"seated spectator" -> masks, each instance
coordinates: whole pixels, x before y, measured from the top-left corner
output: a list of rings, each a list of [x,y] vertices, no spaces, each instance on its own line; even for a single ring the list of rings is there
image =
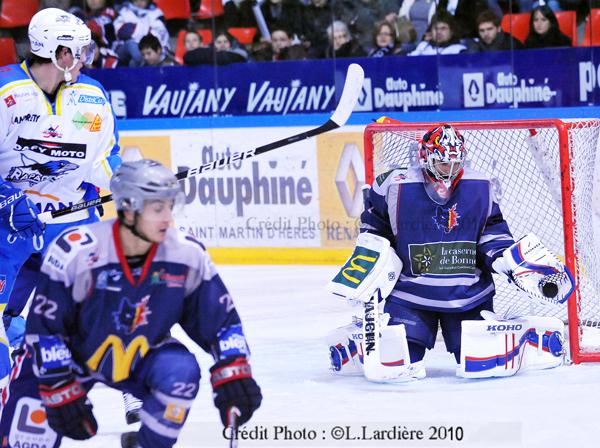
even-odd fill
[[[130,2],[125,3],[119,11],[119,15],[114,22],[114,26],[118,41],[116,45],[116,50],[119,57],[123,64],[133,66],[141,65],[143,61],[138,45],[142,38],[148,34],[153,34],[159,41],[163,49],[165,56],[169,49],[168,43],[169,35],[164,22],[164,16],[161,10],[149,0],[133,0]]]
[[[307,25],[304,20],[304,13],[305,5],[299,0],[266,0],[261,6],[261,10],[268,26],[271,28],[285,29],[292,38],[295,35],[301,38],[307,34]]]
[[[421,41],[417,46],[416,49],[407,55],[411,56],[445,54],[455,54],[463,52],[467,50],[466,46],[460,43],[453,16],[446,11],[441,11],[433,16],[431,24],[431,41]]]
[[[151,66],[156,67],[173,66],[177,64],[174,61],[163,48],[157,37],[150,33],[141,39],[138,45],[143,58],[142,66]]]
[[[280,60],[282,50],[292,45],[292,36],[288,30],[281,28],[273,28],[271,32],[271,42],[273,54],[272,60]]]
[[[492,11],[486,10],[479,14],[476,21],[478,30],[479,37],[469,44],[469,52],[477,52],[494,51],[518,49],[524,48],[521,42],[510,34],[504,32],[501,27],[501,19],[496,16]]]
[[[366,56],[365,50],[352,37],[346,24],[341,21],[334,21],[327,29],[327,33],[329,40],[329,46],[326,53],[326,57],[333,57],[334,56],[339,58],[352,57],[361,57]]]
[[[284,60],[303,60],[307,59],[307,53],[303,46],[299,44],[293,44],[293,45],[283,48],[280,52],[279,60],[283,61]]]
[[[414,26],[409,20],[404,17],[398,17],[395,23],[396,32],[398,41],[400,46],[400,54],[406,54],[412,51],[416,48],[417,44],[417,34],[416,30]]]
[[[202,37],[195,31],[187,31],[184,38],[184,47],[187,52],[203,46]]]
[[[572,42],[570,38],[561,32],[559,28],[557,19],[551,8],[545,5],[533,9],[530,18],[530,30],[525,42],[525,48],[572,47]]]
[[[373,24],[385,18],[389,15],[398,12],[399,6],[398,0],[335,0],[333,7],[335,19],[345,23],[358,43],[363,48],[369,48],[372,44],[372,38]]]
[[[92,68],[116,68],[119,64],[119,60],[117,54],[113,51],[105,46],[101,40],[101,37],[95,34],[92,34],[92,38],[96,44],[95,51],[94,59],[91,65]]]
[[[251,47],[251,60],[257,62],[273,61],[273,51],[271,43],[265,40],[259,40],[258,42],[254,42]]]
[[[370,51],[368,55],[370,57],[381,57],[393,55],[398,53],[396,29],[392,24],[386,21],[383,21],[376,24],[373,34],[373,42],[374,46]]]
[[[248,58],[247,53],[229,33],[223,31],[216,34],[212,44],[207,47],[199,47],[187,51],[184,56],[184,64],[192,66],[199,65],[227,65],[233,63],[246,62]]]
[[[68,11],[85,21],[93,34],[100,37],[100,41],[105,48],[110,48],[116,39],[113,21],[118,17],[116,12],[111,6],[107,5],[107,0],[85,0],[85,7],[72,7]]]
[[[430,23],[436,11],[437,2],[433,2],[428,0],[403,0],[399,13],[398,12],[399,17],[407,19],[415,28],[418,40],[423,40],[426,33],[430,25]]]
[[[311,0],[309,5],[305,8],[305,22],[307,25],[307,33],[304,40],[308,48],[308,53],[310,58],[317,59],[325,57],[325,53],[328,46],[328,40],[326,31],[327,27],[331,22],[331,9],[330,2],[333,0]]]

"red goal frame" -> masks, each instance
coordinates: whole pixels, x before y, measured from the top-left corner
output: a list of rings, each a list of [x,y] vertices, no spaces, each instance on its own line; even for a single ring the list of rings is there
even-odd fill
[[[574,189],[571,160],[573,148],[570,147],[569,130],[583,126],[598,126],[598,121],[586,119],[571,121],[564,121],[557,119],[540,119],[536,120],[509,120],[453,122],[449,123],[459,130],[530,129],[555,128],[558,133],[561,187],[565,263],[574,275],[576,286],[568,302],[569,341],[572,361],[577,364],[583,362],[600,362],[600,352],[583,351],[579,340],[583,331],[580,327],[579,313],[581,305],[580,276],[575,263],[576,251],[574,225],[576,217],[576,210],[574,206],[572,193]],[[440,124],[440,122],[399,122],[397,123],[374,123],[367,125],[364,131],[364,156],[366,176],[366,182],[371,185],[374,181],[373,134],[385,131],[426,131],[432,127]]]

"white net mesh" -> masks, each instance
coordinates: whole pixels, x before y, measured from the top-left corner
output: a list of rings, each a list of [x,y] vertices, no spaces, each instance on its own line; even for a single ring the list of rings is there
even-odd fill
[[[456,123],[465,137],[465,145],[468,151],[468,162],[473,168],[491,175],[501,209],[515,239],[534,231],[548,248],[564,260],[565,253],[561,191],[559,130],[552,120],[533,122]],[[570,166],[574,225],[572,230],[580,288],[579,307],[580,342],[585,351],[600,351],[597,338],[586,338],[583,329],[600,329],[600,278],[597,241],[600,236],[600,230],[595,230],[595,220],[600,221],[594,213],[592,201],[594,190],[596,147],[599,141],[600,121],[596,120],[569,121],[564,135],[571,161]],[[437,123],[423,123],[416,125],[370,125],[366,134],[366,151],[373,151],[372,175],[376,176],[394,167],[406,166],[415,162],[416,140]],[[503,280],[496,278],[497,294],[495,301],[495,312],[509,317],[524,314],[553,315],[568,321],[567,306],[563,305],[560,309],[531,309],[529,303]],[[532,138],[530,129],[535,129],[536,133]]]

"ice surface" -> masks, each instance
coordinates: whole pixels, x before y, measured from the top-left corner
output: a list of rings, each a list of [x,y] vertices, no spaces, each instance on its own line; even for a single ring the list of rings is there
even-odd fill
[[[334,266],[220,266],[219,270],[230,290],[243,320],[246,333],[253,352],[252,363],[255,377],[263,389],[264,403],[246,429],[259,428],[270,440],[259,441],[241,440],[239,447],[319,446],[338,447],[352,446],[369,447],[391,446],[552,447],[599,447],[598,405],[600,398],[600,365],[566,366],[546,371],[527,372],[507,379],[469,380],[456,377],[453,356],[445,352],[442,341],[438,340],[436,348],[426,355],[427,378],[410,384],[384,385],[368,383],[362,378],[335,377],[328,370],[328,351],[322,340],[327,332],[350,321],[351,311],[341,300],[328,296],[323,287],[336,271]],[[224,447],[229,445],[222,437],[218,414],[213,405],[207,374],[212,359],[195,348],[204,373],[200,392],[178,443],[178,447]],[[330,435],[334,425],[350,426],[353,435],[362,434],[361,424],[371,430],[404,426],[409,429],[423,428],[429,436],[428,426],[444,424],[463,427],[464,435],[462,442],[426,440],[416,441],[333,441]],[[120,393],[97,385],[91,393],[100,427],[99,435],[87,442],[64,441],[63,447],[119,448],[119,433],[127,430]],[[315,441],[295,441],[273,440],[276,427],[286,425],[291,429],[315,429],[317,436]]]

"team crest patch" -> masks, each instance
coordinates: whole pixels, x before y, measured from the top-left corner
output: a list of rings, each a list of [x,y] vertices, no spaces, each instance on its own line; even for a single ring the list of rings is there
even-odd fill
[[[43,138],[62,138],[62,134],[58,131],[59,126],[58,125],[54,126],[51,126],[42,133]]]
[[[455,227],[459,226],[459,221],[461,217],[457,210],[457,205],[456,202],[453,206],[448,208],[440,206],[437,207],[435,215],[433,219],[438,229],[443,230],[447,234],[451,232]]]
[[[151,295],[146,295],[138,303],[132,304],[127,297],[123,297],[120,303],[118,311],[112,313],[116,326],[117,330],[123,330],[128,334],[132,334],[140,327],[148,324],[148,317],[151,313],[148,303]]]

